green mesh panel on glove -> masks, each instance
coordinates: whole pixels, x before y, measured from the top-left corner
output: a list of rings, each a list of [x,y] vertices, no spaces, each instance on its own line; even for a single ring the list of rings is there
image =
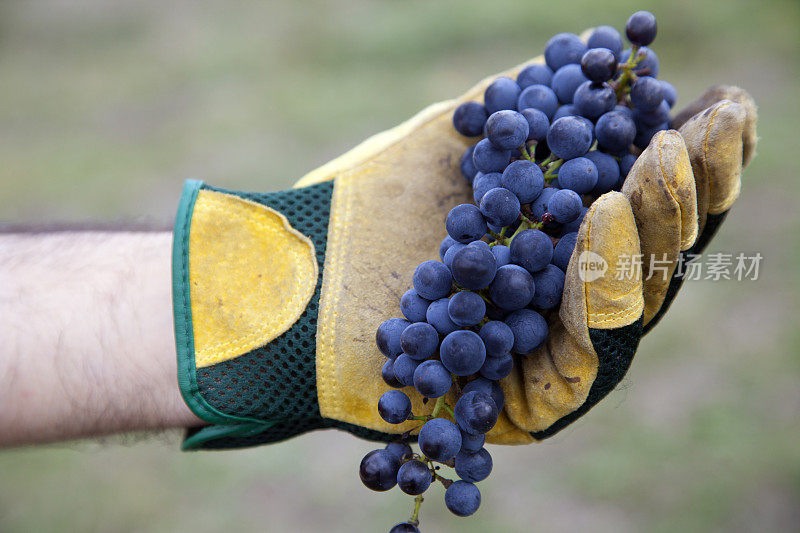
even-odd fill
[[[616,387],[626,374],[630,366],[642,335],[642,318],[630,325],[612,330],[589,329],[590,338],[598,357],[599,364],[596,378],[591,387],[586,401],[576,410],[560,419],[545,430],[531,433],[534,438],[541,440],[549,437],[560,431],[585,414]]]
[[[235,358],[196,370],[197,382],[203,397],[211,406],[223,413],[234,416],[259,419],[273,424],[265,429],[260,427],[251,434],[231,436],[215,434],[213,428],[194,428],[187,435],[188,448],[222,449],[249,446],[280,441],[311,430],[333,427],[344,429],[365,439],[387,441],[395,440],[395,436],[321,418],[317,398],[315,353],[318,309],[322,279],[320,275],[313,297],[299,319],[291,328],[267,345]],[[293,227],[311,239],[314,244],[320,272],[324,266],[333,182],[325,182],[311,187],[268,193],[246,193],[205,186],[211,190],[231,194],[271,207],[285,215]]]

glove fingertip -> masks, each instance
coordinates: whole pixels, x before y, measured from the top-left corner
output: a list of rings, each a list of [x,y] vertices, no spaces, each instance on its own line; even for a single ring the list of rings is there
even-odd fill
[[[628,325],[641,316],[644,304],[642,293],[641,267],[636,263],[640,253],[639,238],[631,205],[625,195],[618,192],[609,192],[597,199],[589,209],[579,231],[576,247],[568,267],[565,286],[564,301],[561,310],[561,318],[574,335],[587,328],[610,329]]]

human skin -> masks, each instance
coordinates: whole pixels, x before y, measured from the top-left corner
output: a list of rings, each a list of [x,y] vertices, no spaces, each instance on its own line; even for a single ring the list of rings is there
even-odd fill
[[[0,233],[0,448],[93,437],[122,432],[149,431],[203,424],[184,404],[177,385],[171,297],[171,233],[163,231],[62,231],[26,233]]]

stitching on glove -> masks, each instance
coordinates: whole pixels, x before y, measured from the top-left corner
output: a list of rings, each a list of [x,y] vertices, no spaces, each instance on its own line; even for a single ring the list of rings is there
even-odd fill
[[[613,321],[614,318],[625,317],[629,315],[633,316],[634,315],[638,316],[635,308],[622,309],[622,310],[610,313],[597,313],[592,316],[595,317],[605,317],[605,320],[592,320],[593,323],[597,324],[601,324]]]
[[[641,292],[641,288],[639,287],[635,287],[633,288],[627,292],[613,298],[609,298],[610,301],[615,301],[620,300],[628,296],[633,293],[637,292]]]
[[[340,397],[336,391],[336,381],[333,375],[333,334],[339,313],[334,309],[326,296],[332,293],[332,285],[341,283],[341,268],[342,262],[340,256],[344,248],[338,245],[339,237],[345,233],[350,222],[343,222],[344,215],[350,212],[350,187],[340,187],[339,183],[346,178],[341,177],[334,184],[334,190],[331,197],[331,217],[328,233],[327,257],[326,262],[328,266],[323,277],[323,283],[320,296],[317,341],[317,393],[321,416],[328,418],[336,418],[341,410]],[[331,406],[333,412],[322,412],[323,406]]]
[[[190,311],[190,286],[188,277],[189,251],[189,237],[190,223],[193,209],[186,209],[186,212],[183,225],[183,235],[181,235],[181,240],[183,244],[181,253],[182,257],[181,264],[181,283],[184,288],[183,295],[183,310],[186,346],[186,350],[189,355],[186,359],[186,365],[185,376],[193,376],[192,369],[194,361],[194,354],[192,348],[193,339]],[[191,389],[191,394],[197,400],[198,397],[202,403],[202,397],[199,393],[195,376],[191,379],[194,383]]]
[[[584,250],[591,250],[591,245],[590,235],[591,233],[592,219],[596,211],[596,203],[591,206],[584,220],[586,224],[585,241],[586,246]],[[589,321],[589,298],[588,283],[583,281],[584,302],[586,321],[587,328]]]
[[[629,318],[634,316],[638,316],[641,312],[640,305],[622,310],[609,313],[590,313],[589,306],[588,282],[583,282],[584,294],[584,304],[586,312],[587,326],[588,328],[590,321],[593,327],[611,322],[616,318]],[[591,250],[591,243],[590,236],[591,232],[592,218],[596,210],[592,208],[585,218],[586,228],[586,234],[585,241],[587,250]],[[613,298],[611,301],[615,301],[624,298],[640,289],[640,287],[635,287],[626,293]],[[639,301],[643,306],[643,299],[640,297]]]

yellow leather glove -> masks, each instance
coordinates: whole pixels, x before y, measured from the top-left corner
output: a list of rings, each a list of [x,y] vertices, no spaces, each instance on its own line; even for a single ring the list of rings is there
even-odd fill
[[[375,136],[298,181],[296,190],[261,194],[218,190],[196,181],[186,185],[176,221],[173,271],[175,324],[181,390],[189,407],[211,425],[189,433],[184,449],[237,447],[277,441],[312,429],[336,427],[369,439],[390,440],[417,424],[390,425],[379,417],[375,403],[388,386],[378,377],[385,359],[375,345],[375,328],[388,317],[399,316],[399,298],[411,285],[411,274],[421,261],[436,258],[447,212],[457,204],[471,201],[471,192],[459,172],[459,158],[470,142],[452,128],[452,112],[462,101],[480,100],[493,75],[457,99],[435,104],[399,126]],[[630,365],[641,335],[659,320],[680,286],[680,277],[670,279],[681,254],[701,252],[739,194],[741,170],[753,158],[756,112],[752,99],[738,87],[715,87],[677,116],[673,130],[658,133],[631,170],[621,192],[609,192],[595,201],[584,218],[567,272],[562,307],[548,317],[550,335],[545,346],[528,356],[516,357],[513,373],[501,381],[506,401],[501,417],[488,436],[489,442],[510,444],[527,443],[550,436],[589,410],[621,380]],[[628,256],[667,257],[668,278],[645,271],[618,276]],[[605,275],[593,281],[581,280],[579,257],[583,254],[608,265]],[[414,413],[427,413],[433,408],[410,390]],[[525,65],[543,60],[539,58],[501,74],[512,77]]]

